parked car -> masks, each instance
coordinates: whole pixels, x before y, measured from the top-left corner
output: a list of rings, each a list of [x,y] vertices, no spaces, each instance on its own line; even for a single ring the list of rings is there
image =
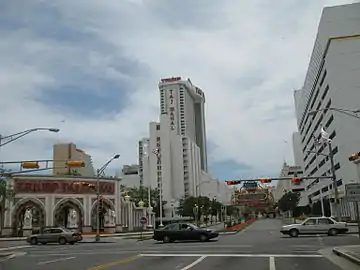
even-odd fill
[[[211,229],[201,228],[189,223],[172,223],[161,229],[158,229],[154,231],[153,239],[158,241],[162,241],[166,243],[182,240],[190,240],[207,241],[214,238],[218,237],[219,233]]]
[[[43,244],[52,243],[58,243],[62,245],[64,245],[68,243],[72,245],[82,240],[83,239],[81,234],[80,233],[71,231],[65,228],[59,227],[57,228],[50,228],[46,229],[41,233],[32,235],[28,237],[26,241],[32,245],[36,245],[39,243]]]
[[[305,219],[301,224],[294,224],[282,226],[280,231],[282,234],[289,235],[292,237],[296,237],[299,235],[307,234],[305,235],[314,234],[327,234],[330,236],[335,236],[338,234],[349,232],[347,226],[345,222],[336,222],[333,218],[325,217],[312,217]]]

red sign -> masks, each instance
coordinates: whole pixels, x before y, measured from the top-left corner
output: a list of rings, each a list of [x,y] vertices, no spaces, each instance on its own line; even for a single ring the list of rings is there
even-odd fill
[[[161,79],[162,84],[163,83],[167,83],[171,82],[180,81],[181,79],[181,77],[171,77],[173,78],[169,78]]]
[[[95,194],[94,190],[88,187],[81,185],[73,185],[78,181],[70,180],[25,180],[15,179],[14,190],[15,194],[21,193],[44,194],[42,193],[65,194]],[[100,193],[106,195],[115,195],[115,182],[100,182]],[[95,181],[84,181],[92,184],[96,184]]]

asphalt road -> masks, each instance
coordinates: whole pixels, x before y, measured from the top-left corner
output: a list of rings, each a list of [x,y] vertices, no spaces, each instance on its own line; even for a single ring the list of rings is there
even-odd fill
[[[355,270],[360,268],[344,259],[332,254],[331,249],[335,246],[359,244],[358,238],[350,235],[332,237],[326,236],[306,236],[295,238],[281,236],[279,230],[281,225],[279,220],[267,219],[258,221],[237,235],[221,235],[218,240],[204,243],[194,242],[163,244],[151,240],[140,242],[129,239],[119,239],[113,243],[95,244],[88,243],[71,246],[48,245],[24,248],[20,248],[15,252],[19,252],[17,257],[0,263],[0,270],[49,270],[62,270],[66,269],[87,270],[113,270],[117,269],[128,270],[151,270],[155,269],[162,270],[197,270],[204,269],[213,270],[222,269],[231,270],[235,269],[266,270],[307,270],[312,269],[341,270]]]

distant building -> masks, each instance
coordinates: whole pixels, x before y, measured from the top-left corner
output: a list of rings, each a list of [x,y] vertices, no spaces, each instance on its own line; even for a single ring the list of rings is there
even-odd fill
[[[290,180],[278,180],[277,183],[276,187],[273,194],[274,196],[274,200],[277,201],[287,192],[300,192],[301,197],[298,206],[305,206],[309,203],[308,201],[307,194],[305,189],[306,183],[305,181],[301,181],[298,185],[294,183]],[[280,173],[279,177],[300,177],[304,174],[303,173],[301,166],[291,166],[284,162],[283,166]]]
[[[161,189],[164,200],[172,203],[165,205],[166,215],[171,215],[171,209],[166,209],[172,205],[176,205],[181,198],[203,194],[208,195],[213,198],[222,198],[222,200],[227,201],[227,193],[222,191],[222,185],[208,175],[205,118],[205,96],[202,90],[194,85],[189,79],[183,80],[179,77],[163,79],[159,82],[160,99],[160,117],[159,122],[151,122],[149,125],[149,137],[139,141],[139,169],[140,181],[145,186],[149,185],[153,188]],[[223,196],[218,196],[221,192]]]
[[[140,180],[139,169],[139,165],[135,164],[131,164],[133,165],[124,165],[122,170],[121,171],[121,172],[116,173],[116,178],[120,179],[121,185],[126,187],[129,188],[139,188],[141,184]]]
[[[302,150],[301,144],[301,140],[300,133],[298,132],[294,132],[292,137],[292,141],[294,160],[294,164],[303,168],[304,168],[304,159],[303,161],[304,154]]]
[[[53,146],[53,161],[54,159],[53,165],[54,169],[53,170],[53,175],[76,175],[86,177],[95,177],[95,169],[94,169],[91,156],[86,153],[82,150],[77,148],[74,143],[60,143]],[[76,169],[69,168],[65,168],[65,162],[68,160],[81,160],[85,162],[85,167],[76,168]]]

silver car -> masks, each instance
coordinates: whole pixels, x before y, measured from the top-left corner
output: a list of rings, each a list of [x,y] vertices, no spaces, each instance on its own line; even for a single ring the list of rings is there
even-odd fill
[[[65,228],[60,227],[58,228],[49,228],[44,230],[43,233],[37,234],[32,235],[27,238],[27,242],[33,245],[37,245],[39,243],[43,244],[52,243],[58,243],[62,245],[64,245],[68,243],[72,245],[82,240],[82,237],[80,233],[74,232],[69,230]]]
[[[327,217],[313,217],[305,219],[305,221],[299,224],[294,224],[282,226],[280,232],[283,234],[289,235],[292,237],[296,237],[301,234],[307,234],[305,235],[314,234],[327,234],[331,236],[335,236],[338,234],[349,232],[347,226],[345,222],[338,222],[331,218]]]

